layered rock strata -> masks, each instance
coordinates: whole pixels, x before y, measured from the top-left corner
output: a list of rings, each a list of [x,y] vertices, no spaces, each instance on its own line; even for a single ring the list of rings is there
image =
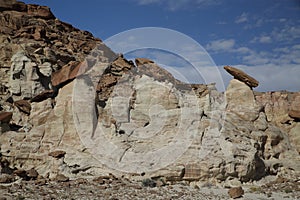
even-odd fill
[[[1,42],[0,49],[0,120],[1,124],[0,144],[2,161],[12,170],[36,170],[39,175],[53,179],[63,174],[65,178],[92,177],[111,173],[137,179],[148,177],[155,179],[161,178],[171,182],[184,180],[188,181],[213,180],[220,182],[234,180],[245,182],[257,180],[269,175],[284,176],[288,178],[298,175],[300,169],[299,148],[300,140],[299,106],[300,92],[270,92],[262,93],[254,92],[251,87],[256,87],[256,82],[245,82],[235,79],[231,80],[224,93],[217,91],[213,84],[188,84],[178,81],[168,72],[146,58],[136,58],[135,63],[115,54],[98,39],[94,38],[90,33],[79,30],[55,18],[48,8],[11,1],[3,1],[0,5],[0,38]]]

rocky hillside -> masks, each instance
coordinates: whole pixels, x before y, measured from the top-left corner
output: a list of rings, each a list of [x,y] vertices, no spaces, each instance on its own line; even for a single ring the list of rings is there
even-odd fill
[[[28,5],[10,0],[1,0],[0,5],[0,128],[1,173],[14,174],[12,179],[4,179],[11,181],[20,177],[34,178],[41,177],[52,179],[63,177],[73,179],[111,174],[137,180],[149,178],[166,182],[187,181],[209,181],[229,184],[255,181],[267,176],[283,177],[287,180],[299,181],[300,169],[300,92],[274,92],[258,93],[251,89],[259,84],[238,71],[224,93],[217,91],[213,84],[208,85],[196,84],[189,85],[176,80],[172,75],[148,59],[137,58],[134,63],[113,52],[89,32],[78,30],[71,25],[60,21],[54,17],[49,8],[36,5]],[[34,171],[37,176],[31,175]]]

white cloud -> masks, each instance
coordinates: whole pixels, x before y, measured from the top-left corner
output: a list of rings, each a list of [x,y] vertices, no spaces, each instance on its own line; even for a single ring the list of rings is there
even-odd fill
[[[137,2],[141,5],[146,5],[155,3],[159,3],[161,1],[159,0],[137,0]]]
[[[217,52],[222,51],[226,51],[231,50],[233,49],[235,44],[235,40],[233,39],[219,39],[221,40],[217,40],[210,42],[207,46],[206,44],[206,49],[209,50]]]
[[[245,63],[252,65],[261,65],[266,64],[270,62],[270,59],[266,56],[263,55],[263,53],[257,53],[253,51],[250,52],[250,53],[242,58]]]
[[[178,10],[190,8],[199,8],[204,6],[215,5],[219,4],[222,1],[218,0],[175,0],[177,1],[173,0],[132,0],[140,5],[158,4],[161,5],[165,7],[169,10],[175,11]]]
[[[261,35],[263,36],[255,37],[252,41],[251,39],[251,43],[258,43],[256,42],[264,44],[269,43],[273,42],[272,41],[272,38],[269,36]]]
[[[288,20],[285,18],[281,18],[280,17],[279,22],[286,22]]]
[[[271,34],[274,39],[279,42],[289,42],[287,43],[293,42],[293,44],[295,40],[300,38],[300,27],[298,26],[287,26],[283,28],[275,28],[272,32]]]
[[[244,23],[248,21],[248,14],[244,12],[244,13],[241,14],[241,15],[236,18],[235,23],[240,24],[240,23]]]
[[[263,36],[259,38],[259,42],[262,43],[271,43],[272,40],[271,37],[267,36]]]
[[[240,48],[236,48],[232,49],[232,52],[242,54],[246,54],[251,52],[251,50],[247,47],[238,47]]]

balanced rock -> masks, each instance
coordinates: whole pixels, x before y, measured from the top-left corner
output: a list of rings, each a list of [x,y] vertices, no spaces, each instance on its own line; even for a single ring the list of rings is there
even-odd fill
[[[225,66],[224,69],[236,79],[237,79],[245,83],[250,87],[252,88],[253,87],[257,87],[259,84],[259,82],[255,79],[247,74],[241,70],[230,66]]]

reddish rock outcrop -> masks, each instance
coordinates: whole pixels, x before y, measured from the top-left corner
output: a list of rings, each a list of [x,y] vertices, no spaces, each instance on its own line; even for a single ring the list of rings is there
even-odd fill
[[[7,11],[12,10],[20,12],[26,12],[26,14],[35,17],[37,17],[45,19],[55,19],[55,17],[48,7],[31,4],[27,5],[22,2],[21,2],[14,0],[2,0],[0,4],[0,11]]]
[[[58,86],[72,80],[78,76],[82,75],[88,69],[88,65],[87,62],[81,62],[81,63],[74,61],[72,61],[66,65],[61,69],[57,71],[52,73],[51,82],[53,86]]]
[[[148,64],[155,63],[153,61],[146,58],[136,58],[135,61],[136,65],[139,66],[146,64]]]
[[[16,0],[2,0],[0,3],[0,11],[11,10],[20,11],[18,12],[23,12],[27,11],[27,5],[21,2],[17,2]]]
[[[55,19],[55,17],[48,7],[44,6],[34,5],[27,5],[27,11],[29,15],[33,15],[32,16],[41,18],[46,19]]]

